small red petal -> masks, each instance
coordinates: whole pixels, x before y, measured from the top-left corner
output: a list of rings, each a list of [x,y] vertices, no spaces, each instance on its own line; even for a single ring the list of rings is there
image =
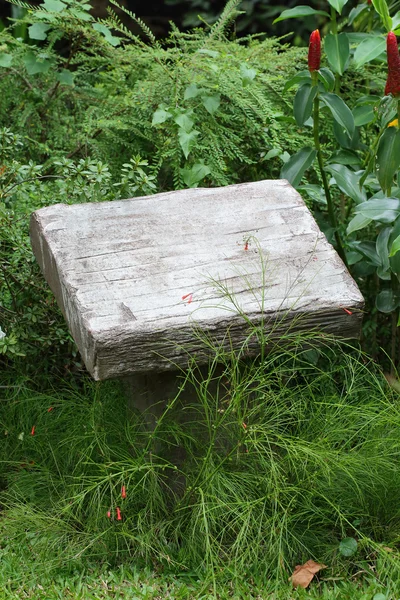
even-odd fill
[[[50,412],[54,410],[54,407],[52,406],[48,408],[47,411],[48,412]]]
[[[189,305],[192,301],[193,294],[191,293],[189,293],[187,294],[183,296],[182,295],[182,300],[184,300],[188,299],[188,303]]]
[[[126,487],[123,485],[121,489],[121,496],[124,500],[127,496],[126,491]]]
[[[344,307],[341,307],[343,311],[347,313],[348,315],[352,315],[353,313],[351,311]]]
[[[247,424],[243,422],[242,425],[245,430],[247,429]]]
[[[249,247],[248,241],[247,243],[246,241],[244,248],[245,251],[247,251]]]
[[[107,513],[107,517],[110,518],[111,518],[111,511],[108,511]]]
[[[35,435],[35,430],[36,426],[34,425],[31,430],[31,434],[32,436]]]
[[[117,519],[119,521],[123,520],[122,519],[121,512],[119,507],[116,507]]]

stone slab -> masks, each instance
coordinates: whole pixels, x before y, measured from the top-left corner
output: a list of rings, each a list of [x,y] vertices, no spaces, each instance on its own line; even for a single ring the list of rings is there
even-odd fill
[[[31,241],[36,258],[62,310],[88,370],[96,380],[144,372],[170,370],[187,365],[188,357],[195,356],[200,364],[206,362],[212,351],[203,339],[208,336],[229,348],[239,348],[248,336],[250,323],[260,324],[277,339],[291,322],[299,329],[317,328],[347,338],[358,337],[361,325],[363,298],[340,258],[321,232],[301,197],[286,180],[267,180],[218,188],[197,188],[120,201],[74,205],[60,204],[37,210],[31,217]],[[249,354],[258,352],[257,339],[250,339]]]

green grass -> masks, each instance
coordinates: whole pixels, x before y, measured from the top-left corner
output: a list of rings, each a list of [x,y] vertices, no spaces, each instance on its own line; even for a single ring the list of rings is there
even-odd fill
[[[160,416],[154,430],[149,432],[144,415],[128,412],[122,387],[117,383],[94,383],[86,379],[75,381],[74,386],[61,382],[41,386],[41,392],[11,373],[3,374],[4,401],[0,403],[1,448],[0,465],[2,516],[0,523],[1,576],[3,587],[24,598],[21,590],[45,581],[60,591],[59,577],[64,573],[69,586],[79,586],[80,577],[91,578],[87,565],[119,576],[119,598],[131,580],[129,565],[135,565],[135,574],[147,568],[159,597],[166,597],[166,574],[171,574],[175,597],[232,597],[244,586],[238,597],[257,597],[270,597],[275,589],[283,599],[293,597],[287,582],[294,566],[311,558],[327,565],[320,578],[330,583],[326,598],[333,597],[348,584],[354,594],[360,579],[400,597],[398,547],[400,531],[399,491],[400,417],[399,397],[369,360],[355,350],[311,336],[289,336],[292,345],[275,349],[262,361],[240,361],[215,349],[215,358],[204,375],[193,365],[182,379],[181,391]],[[350,557],[341,556],[339,543],[348,536],[358,541],[357,551]],[[325,583],[313,584],[314,594],[323,590]],[[126,498],[121,497],[122,485],[126,488]],[[123,519],[116,520],[118,506]],[[117,575],[124,564],[124,577]]]

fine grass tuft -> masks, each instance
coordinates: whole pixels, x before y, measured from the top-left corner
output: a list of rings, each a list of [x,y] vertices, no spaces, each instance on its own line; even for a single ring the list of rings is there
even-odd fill
[[[122,388],[118,383],[99,384],[84,380],[80,388],[59,387],[57,392],[35,392],[22,383],[19,388],[4,387],[7,397],[0,407],[2,437],[1,468],[3,513],[1,539],[28,549],[38,569],[48,574],[79,566],[83,560],[101,561],[113,565],[129,560],[178,572],[213,573],[214,585],[221,570],[232,579],[254,575],[286,582],[295,565],[312,558],[329,565],[322,575],[329,578],[338,572],[352,575],[365,560],[370,568],[398,572],[397,546],[400,532],[398,497],[400,478],[397,466],[400,450],[400,423],[399,398],[376,369],[358,351],[319,339],[292,334],[292,344],[268,353],[263,360],[241,360],[218,351],[206,371],[193,364],[183,377],[179,393],[165,409],[151,432],[145,416],[128,410]],[[358,541],[357,554],[344,559],[338,550],[341,538],[352,537]],[[117,520],[117,506],[123,519]],[[124,485],[126,498],[120,496]]]

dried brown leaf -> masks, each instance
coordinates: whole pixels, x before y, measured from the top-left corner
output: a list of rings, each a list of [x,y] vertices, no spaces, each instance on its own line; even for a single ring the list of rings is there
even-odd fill
[[[294,587],[298,587],[307,588],[311,582],[315,574],[319,572],[322,569],[326,568],[326,565],[317,563],[313,560],[309,560],[302,565],[298,565],[296,566],[292,575],[289,579]]]

